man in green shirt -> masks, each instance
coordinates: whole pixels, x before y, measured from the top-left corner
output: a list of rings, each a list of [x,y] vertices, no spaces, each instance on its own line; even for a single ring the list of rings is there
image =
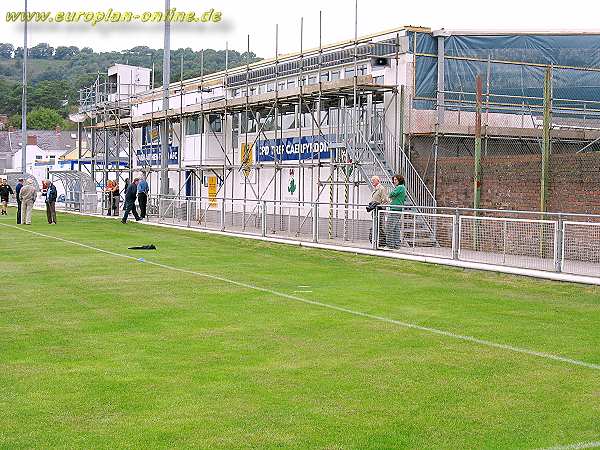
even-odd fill
[[[406,198],[406,190],[404,177],[398,174],[393,176],[392,181],[394,188],[388,195],[391,201],[391,205],[387,221],[388,228],[387,233],[387,242],[389,247],[393,249],[400,249],[402,238],[401,214],[402,208],[398,207],[404,205]]]

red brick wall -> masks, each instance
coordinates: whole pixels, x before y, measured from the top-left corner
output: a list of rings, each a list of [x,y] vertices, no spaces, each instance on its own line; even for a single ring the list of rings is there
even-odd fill
[[[522,156],[504,156],[486,157],[482,159],[482,175],[481,208],[528,210],[540,210],[540,183],[541,157],[537,155],[524,155]],[[600,214],[600,153],[551,155],[548,212],[567,212]],[[445,157],[438,160],[437,197],[439,206],[458,207],[473,207],[473,177],[474,163],[472,157]],[[426,158],[417,158],[413,162],[422,174],[427,164]],[[432,183],[432,172],[431,167],[425,179],[431,189]]]

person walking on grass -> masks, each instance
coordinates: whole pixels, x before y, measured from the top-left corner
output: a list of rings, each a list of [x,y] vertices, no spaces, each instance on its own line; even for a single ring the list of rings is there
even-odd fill
[[[23,186],[23,181],[25,180],[21,177],[19,177],[17,183],[15,187],[15,195],[17,203],[17,213],[16,222],[17,224],[21,224],[21,219],[22,203],[20,197],[20,192]]]
[[[147,182],[144,176],[142,176],[138,184],[137,188],[138,202],[140,209],[140,218],[143,219],[146,217],[147,200],[147,196],[149,191],[149,187]]]
[[[392,181],[394,188],[388,195],[391,201],[390,213],[388,214],[387,221],[387,232],[386,234],[388,246],[394,249],[400,249],[402,239],[401,220],[401,211],[406,199],[406,190],[404,177],[399,174],[393,176]]]
[[[7,215],[7,208],[9,197],[9,195],[15,194],[14,193],[10,185],[7,184],[6,180],[2,179],[0,182],[0,202],[1,206],[0,207],[1,215]]]
[[[22,205],[21,218],[21,223],[27,225],[31,225],[31,217],[34,204],[37,197],[37,193],[32,180],[28,179],[25,184],[21,189],[19,194]]]
[[[140,221],[141,219],[137,212],[135,205],[135,201],[136,201],[139,178],[135,178],[132,183],[128,187],[125,196],[124,215],[122,219],[122,223],[125,224],[127,221],[128,216],[130,212],[134,215],[136,221]]]
[[[48,180],[47,183],[48,188],[47,188],[45,204],[46,204],[47,219],[49,224],[56,224],[56,212],[55,205],[57,198],[57,191],[55,186],[52,181]]]

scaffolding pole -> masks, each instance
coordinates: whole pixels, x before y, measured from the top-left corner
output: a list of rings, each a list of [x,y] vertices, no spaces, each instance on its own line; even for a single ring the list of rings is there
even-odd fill
[[[549,169],[551,149],[551,133],[552,111],[552,67],[547,67],[544,80],[544,106],[542,142],[541,186],[540,193],[540,211],[545,213],[547,209],[549,185]]]
[[[473,205],[474,209],[480,209],[481,185],[481,156],[482,132],[481,128],[482,100],[482,80],[479,74],[476,77],[476,113],[475,136],[475,147],[474,170],[474,194]]]

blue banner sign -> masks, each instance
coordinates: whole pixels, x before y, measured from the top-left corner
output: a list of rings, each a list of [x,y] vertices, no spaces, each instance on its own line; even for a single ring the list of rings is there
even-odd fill
[[[334,139],[333,135],[320,136],[288,137],[290,138],[262,140],[257,141],[255,147],[256,162],[273,162],[276,158],[280,161],[294,161],[310,159],[329,159],[331,156],[331,151],[328,145]]]
[[[146,144],[148,145],[143,145],[141,149],[136,150],[136,154],[138,162],[138,165],[146,166],[147,165],[156,166],[161,164],[161,144]],[[178,155],[179,157],[178,147],[170,145],[169,147],[168,164],[178,164]]]

